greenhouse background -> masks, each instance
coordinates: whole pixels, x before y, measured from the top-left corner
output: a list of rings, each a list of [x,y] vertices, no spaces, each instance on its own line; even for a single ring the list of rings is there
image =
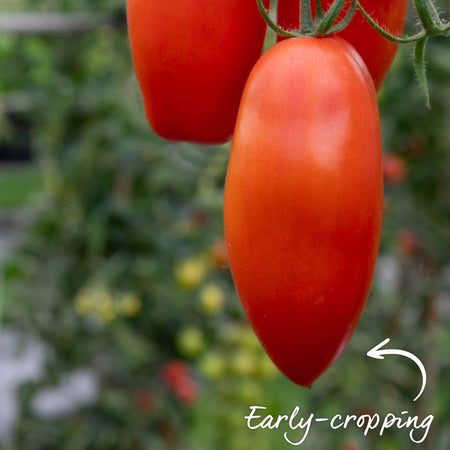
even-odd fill
[[[271,414],[288,414],[299,404],[302,416],[320,416],[401,413],[436,417],[425,443],[415,446],[404,429],[366,435],[356,426],[333,432],[319,423],[312,427],[302,448],[352,450],[449,449],[450,439],[450,39],[436,38],[429,41],[427,63],[432,108],[427,110],[414,74],[412,48],[403,45],[379,94],[384,154],[385,205],[380,253],[371,293],[353,338],[341,358],[308,390],[294,385],[277,371],[261,348],[246,321],[232,283],[223,242],[222,195],[230,144],[209,147],[165,142],[151,133],[146,122],[129,52],[124,0],[1,0],[0,9],[0,450],[204,450],[289,449],[282,433],[288,430],[249,430],[244,419],[251,405],[265,405]],[[395,355],[380,361],[365,357],[368,351],[388,336],[392,347],[404,349],[420,357],[427,370],[427,389],[417,402],[412,401],[421,386],[420,372],[414,363]],[[406,28],[413,29],[417,18],[411,9]],[[449,12],[448,1],[437,1],[442,10]],[[267,47],[276,38],[268,32]]]

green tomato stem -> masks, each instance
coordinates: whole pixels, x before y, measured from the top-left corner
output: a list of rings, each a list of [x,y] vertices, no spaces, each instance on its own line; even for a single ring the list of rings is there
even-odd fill
[[[440,18],[438,23],[436,23],[433,17],[429,4],[430,4],[429,0],[415,0],[415,6],[419,17],[425,30],[427,31],[427,35],[430,36],[436,34],[440,31]],[[437,10],[436,13],[437,16]]]
[[[265,8],[262,2],[262,0],[256,0],[258,8],[265,21],[269,27],[279,35],[283,37],[289,38],[294,37],[298,37],[299,35],[295,33],[289,32],[279,27],[273,22]]]
[[[315,14],[315,19],[319,21],[323,18],[324,15],[322,7],[321,2],[320,0],[315,0],[315,5],[316,9]]]
[[[430,109],[430,99],[428,86],[426,73],[425,60],[425,51],[426,47],[427,37],[425,37],[416,43],[415,50],[415,69],[418,80],[424,95],[426,106]]]
[[[314,30],[312,16],[311,5],[310,0],[301,0],[300,5],[300,34],[305,35],[311,35]]]
[[[334,0],[334,1],[317,27],[315,34],[317,36],[322,36],[326,35],[334,24],[336,20],[343,8],[346,0]]]
[[[442,29],[443,27],[444,29],[444,25],[442,21],[436,8],[436,7],[432,1],[428,0],[428,4],[433,21],[434,21],[438,28]]]
[[[358,8],[361,12],[369,24],[379,33],[387,39],[392,42],[399,44],[404,44],[418,41],[424,38],[427,34],[425,30],[422,30],[416,34],[412,36],[406,37],[398,37],[391,34],[378,25],[364,9],[358,0]]]
[[[346,27],[348,26],[354,15],[356,11],[357,4],[357,0],[352,0],[348,11],[343,19],[337,24],[330,28],[330,33],[337,33],[341,31]]]

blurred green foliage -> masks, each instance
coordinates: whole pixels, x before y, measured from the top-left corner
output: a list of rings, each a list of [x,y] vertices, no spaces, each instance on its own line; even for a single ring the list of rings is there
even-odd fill
[[[0,166],[0,209],[4,210],[17,207],[29,201],[33,194],[42,190],[42,178],[39,172],[36,168],[27,166],[23,168],[19,166],[20,167],[8,167],[4,169]]]
[[[274,370],[245,321],[224,260],[221,223],[222,192],[229,146],[209,147],[168,143],[154,136],[146,125],[131,62],[125,29],[104,27],[84,35],[28,36],[0,35],[0,91],[3,96],[19,91],[26,96],[28,106],[21,113],[30,125],[30,136],[44,180],[44,194],[34,206],[34,218],[18,251],[5,268],[11,294],[5,309],[7,325],[37,338],[51,348],[43,377],[20,388],[20,417],[8,450],[113,449],[212,449],[222,450],[291,448],[283,439],[283,430],[248,431],[244,419],[250,404],[266,405],[273,414],[288,414],[299,404],[305,417],[311,412],[324,416],[369,411],[436,415],[435,425],[425,447],[443,450],[450,447],[449,325],[450,201],[450,78],[449,41],[437,40],[430,42],[428,67],[433,109],[426,109],[413,74],[411,48],[402,48],[379,96],[385,153],[397,156],[397,173],[386,177],[386,201],[381,256],[394,262],[399,277],[392,287],[388,285],[378,276],[356,333],[344,354],[310,391],[293,385]],[[90,367],[101,382],[98,400],[65,416],[49,419],[32,410],[33,397],[45,387],[57,386],[64,374],[82,367]],[[366,437],[355,427],[334,433],[320,425],[312,428],[304,449],[352,448],[388,450],[413,448],[406,432],[396,431]],[[5,2],[10,10],[108,12],[123,18],[123,1],[27,1]],[[418,404],[411,403],[421,383],[416,366],[397,356],[380,361],[369,360],[364,353],[387,336],[392,345],[412,352],[423,358],[429,372],[428,388]],[[175,383],[168,381],[167,369],[173,361],[181,361]],[[0,171],[0,189],[8,181]],[[8,118],[4,113],[0,121],[6,129]]]

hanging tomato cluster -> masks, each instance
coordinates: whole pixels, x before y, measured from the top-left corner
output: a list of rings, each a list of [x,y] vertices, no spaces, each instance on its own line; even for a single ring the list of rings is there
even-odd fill
[[[286,376],[299,385],[308,386],[336,360],[351,337],[363,308],[370,287],[378,249],[381,225],[383,180],[380,129],[376,93],[392,61],[397,45],[386,40],[369,26],[353,1],[311,1],[311,8],[298,0],[278,0],[278,21],[286,32],[298,28],[302,12],[301,31],[314,37],[295,37],[275,44],[260,58],[266,27],[262,17],[269,2],[250,0],[127,0],[127,9],[132,56],[150,127],[165,139],[221,144],[233,137],[224,193],[224,225],[229,264],[242,305],[250,323],[264,348],[275,364]],[[402,33],[407,0],[365,0],[361,4],[383,28],[395,34]],[[330,37],[317,37],[329,30],[335,34]],[[323,19],[313,33],[317,19]]]

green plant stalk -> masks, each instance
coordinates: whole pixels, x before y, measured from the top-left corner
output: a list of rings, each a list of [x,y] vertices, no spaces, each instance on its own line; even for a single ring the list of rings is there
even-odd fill
[[[262,2],[262,0],[256,0],[258,8],[262,16],[267,24],[274,32],[283,37],[290,38],[295,37],[299,37],[299,33],[293,33],[282,29],[275,24],[270,17],[265,7]]]
[[[428,4],[431,15],[433,20],[438,26],[440,28],[444,27],[444,23],[442,22],[438,12],[433,2],[429,0],[428,0]]]
[[[419,17],[422,24],[424,28],[428,33],[430,35],[439,34],[440,29],[442,24],[440,20],[436,21],[436,17],[432,17],[438,14],[434,7],[435,15],[433,14],[429,5],[429,0],[415,0],[415,6]]]
[[[312,17],[311,5],[310,0],[300,0],[300,34],[305,35],[310,35],[313,33],[314,29]]]
[[[354,15],[356,11],[357,4],[357,0],[352,0],[348,11],[344,18],[337,24],[330,28],[330,33],[337,33],[343,30],[350,22],[353,18]]]
[[[320,22],[315,32],[315,36],[323,36],[327,34],[341,12],[345,4],[346,0],[334,0],[334,1],[323,18]]]
[[[320,0],[315,0],[315,9],[316,7],[315,14],[315,19],[319,21],[323,18],[324,15],[322,7],[321,2]]]
[[[391,34],[378,25],[365,10],[358,1],[358,8],[363,15],[367,21],[377,32],[390,41],[399,44],[404,44],[418,41],[426,36],[426,32],[427,31],[423,30],[412,36],[408,37],[398,37]]]
[[[415,69],[418,80],[424,95],[426,106],[430,109],[430,98],[427,80],[425,62],[425,52],[427,40],[425,36],[423,39],[417,42],[415,49]]]

